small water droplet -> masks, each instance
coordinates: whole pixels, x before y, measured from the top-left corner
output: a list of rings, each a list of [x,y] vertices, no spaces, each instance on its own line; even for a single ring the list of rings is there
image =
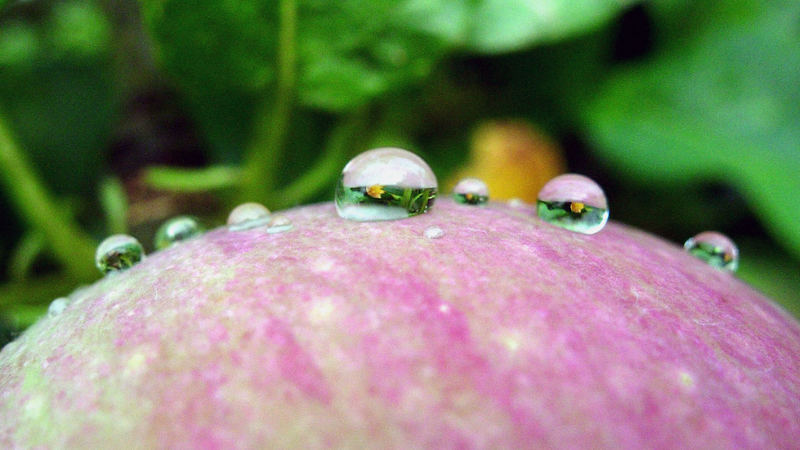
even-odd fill
[[[51,302],[48,308],[48,316],[54,317],[60,314],[70,304],[70,300],[65,297],[57,298]]]
[[[508,200],[507,204],[511,207],[514,208],[521,208],[527,206],[526,202],[523,200],[519,198],[515,197]]]
[[[442,237],[445,235],[445,231],[438,227],[434,226],[430,226],[425,229],[423,234],[426,238],[433,239],[437,239]]]
[[[609,214],[606,197],[599,185],[589,178],[578,174],[566,174],[555,177],[546,184],[538,194],[537,209],[538,216],[543,220],[551,224],[573,231],[585,234],[593,234],[598,232],[604,227],[608,220]]]
[[[480,205],[488,203],[489,197],[488,186],[482,180],[475,178],[465,178],[458,182],[454,188],[453,192],[453,196],[456,202],[464,204],[475,205]]]
[[[163,249],[182,241],[198,236],[204,232],[204,228],[196,218],[191,216],[179,216],[168,220],[159,228],[155,236],[154,245],[156,249]]]
[[[103,274],[128,269],[141,260],[144,256],[144,250],[138,240],[131,236],[122,234],[109,236],[99,245],[95,255],[95,262],[97,267]]]
[[[689,253],[711,265],[728,271],[733,272],[738,268],[738,249],[734,243],[726,236],[720,233],[712,231],[707,231],[698,234],[685,242],[684,247]]]
[[[290,230],[293,228],[293,224],[290,219],[282,215],[276,215],[271,219],[267,228],[267,232],[271,234],[285,232]]]
[[[379,148],[364,152],[352,159],[344,168],[336,188],[335,199],[336,209],[341,218],[358,221],[376,221],[402,219],[424,213],[428,211],[437,195],[438,184],[434,173],[423,159],[408,151],[397,148]]]
[[[228,229],[232,231],[242,231],[269,224],[270,218],[270,211],[264,206],[258,203],[251,202],[242,204],[234,208],[230,213],[227,220]]]

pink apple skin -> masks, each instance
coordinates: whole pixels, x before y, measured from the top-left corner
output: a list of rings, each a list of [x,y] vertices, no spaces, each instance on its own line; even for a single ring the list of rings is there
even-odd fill
[[[577,234],[539,221],[532,207],[514,208],[496,202],[477,209],[441,198],[429,214],[398,221],[363,223],[339,219],[332,203],[286,210],[295,227],[287,233],[268,234],[262,229],[234,232],[221,228],[151,256],[127,272],[107,277],[73,296],[75,302],[59,316],[43,319],[0,353],[0,448],[385,448],[796,448],[800,438],[800,325],[784,311],[728,273],[711,268],[673,244],[613,222],[597,235]],[[437,240],[423,237],[426,227],[438,226],[447,233]]]

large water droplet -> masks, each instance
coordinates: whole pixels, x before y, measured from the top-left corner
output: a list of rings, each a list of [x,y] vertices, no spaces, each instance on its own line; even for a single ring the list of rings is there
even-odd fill
[[[95,255],[95,262],[98,269],[104,274],[129,268],[140,261],[144,256],[144,250],[138,240],[131,236],[122,234],[109,236],[99,245]]]
[[[244,203],[234,208],[228,216],[227,223],[229,230],[234,231],[240,231],[254,228],[268,224],[270,220],[270,211],[264,206],[258,203]]]
[[[338,214],[345,219],[360,221],[374,221],[401,219],[428,212],[437,194],[438,184],[434,173],[423,159],[408,151],[397,148],[379,148],[364,152],[352,159],[344,168],[336,189],[335,202]]]
[[[426,238],[431,239],[437,239],[442,237],[445,235],[445,231],[440,228],[436,226],[430,226],[425,229],[423,234]]]
[[[685,242],[684,247],[689,253],[711,265],[732,272],[736,270],[738,266],[738,249],[734,243],[726,236],[720,233],[712,231],[707,231],[698,234]]]
[[[573,174],[566,174],[555,177],[546,184],[538,194],[537,211],[539,217],[549,223],[573,231],[586,234],[593,234],[599,232],[607,222],[609,214],[606,197],[599,185],[589,178],[581,175]]]
[[[474,205],[479,205],[486,204],[489,199],[489,194],[487,185],[482,180],[474,178],[465,178],[458,182],[454,188],[453,193],[453,197],[458,203]]]
[[[204,232],[204,228],[196,218],[189,216],[179,216],[168,220],[159,228],[155,236],[154,245],[157,249],[164,249],[176,243],[198,236]]]
[[[51,302],[48,308],[48,316],[54,317],[60,314],[68,306],[70,302],[69,298],[65,297],[57,298]]]
[[[293,228],[293,224],[290,219],[282,215],[276,215],[270,220],[267,228],[267,232],[271,234],[285,232],[290,230]]]

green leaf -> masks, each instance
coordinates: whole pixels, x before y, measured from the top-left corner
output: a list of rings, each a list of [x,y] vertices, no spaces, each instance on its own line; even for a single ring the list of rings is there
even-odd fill
[[[642,181],[682,183],[698,179],[718,180],[736,186],[780,243],[800,256],[800,235],[794,206],[800,193],[800,153],[796,150],[800,137],[800,68],[800,54],[797,50],[799,4],[795,2],[750,2],[708,5],[702,21],[703,27],[692,34],[691,39],[675,38],[673,47],[666,49],[651,62],[622,70],[604,85],[585,114],[587,129],[602,157],[626,174]]]
[[[496,53],[517,50],[534,43],[553,42],[595,28],[611,19],[619,10],[634,2],[629,0],[542,0],[538,1],[524,0],[480,0],[470,16],[470,26],[466,44],[469,48],[488,53]]]
[[[25,280],[37,258],[43,253],[47,246],[46,236],[41,232],[37,230],[31,230],[24,235],[17,244],[10,257],[9,268],[9,277],[15,281]]]
[[[298,92],[301,103],[318,108],[337,111],[354,108],[386,93],[423,80],[436,63],[452,51],[465,48],[482,52],[504,52],[543,42],[550,42],[597,27],[633,1],[629,0],[370,0],[300,0],[299,4],[297,45],[299,73]],[[190,92],[262,92],[274,83],[278,25],[278,2],[263,0],[203,0],[189,4],[175,0],[140,0],[146,22],[155,38],[161,63]]]
[[[124,188],[118,178],[114,177],[109,177],[104,180],[100,187],[100,202],[105,215],[107,226],[107,231],[111,234],[120,234],[127,233],[127,222],[128,200]]]
[[[297,49],[300,69],[298,92],[302,103],[325,109],[340,110],[357,106],[383,93],[424,77],[445,48],[444,35],[409,23],[420,11],[409,6],[410,2],[345,0],[334,2],[314,0],[300,1]],[[231,89],[241,92],[263,92],[274,81],[278,26],[277,2],[264,0],[232,1],[202,0],[191,5],[173,0],[162,1],[141,0],[145,19],[156,40],[161,62],[189,92],[213,91],[227,94]]]
[[[200,192],[235,187],[239,183],[241,171],[237,167],[216,166],[200,169],[191,169],[167,167],[152,167],[147,170],[144,180],[146,184],[153,188],[178,192]]]

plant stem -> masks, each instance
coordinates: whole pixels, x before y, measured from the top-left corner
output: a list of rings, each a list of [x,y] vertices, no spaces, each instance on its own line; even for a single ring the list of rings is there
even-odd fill
[[[342,119],[332,131],[321,157],[315,162],[314,166],[287,186],[276,192],[274,202],[277,209],[295,205],[307,200],[326,186],[330,186],[332,192],[334,180],[342,168],[348,155],[352,152],[356,138],[362,136],[367,125],[366,121],[367,113],[366,109],[356,111]]]
[[[79,279],[86,280],[97,278],[97,273],[93,265],[95,246],[93,240],[81,230],[71,217],[60,208],[37,176],[15,141],[1,114],[0,115],[0,176],[8,188],[9,196],[21,217],[31,226],[43,234],[56,258],[70,274]]]
[[[296,0],[281,0],[279,5],[280,17],[277,59],[278,71],[274,100],[270,108],[265,105],[257,115],[254,131],[254,135],[244,159],[242,183],[240,201],[263,201],[268,203],[268,197],[276,185],[275,176],[283,155],[285,137],[289,126],[296,79],[296,47],[297,7]]]

